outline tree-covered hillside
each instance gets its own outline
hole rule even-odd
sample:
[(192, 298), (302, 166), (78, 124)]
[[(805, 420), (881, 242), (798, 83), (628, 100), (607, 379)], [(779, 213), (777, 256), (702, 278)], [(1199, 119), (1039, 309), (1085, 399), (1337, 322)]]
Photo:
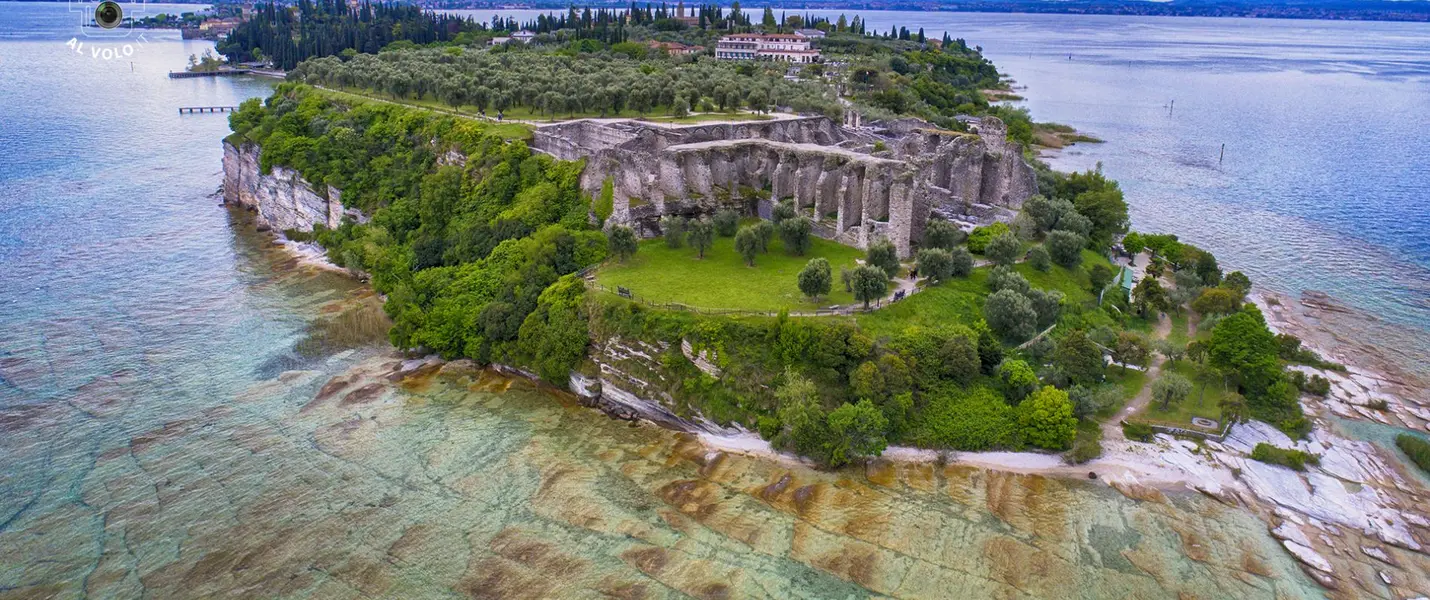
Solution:
[(483, 25), (458, 17), (430, 12), (412, 4), (365, 1), (354, 7), (341, 0), (303, 0), (292, 6), (270, 2), (256, 6), (256, 15), (236, 28), (217, 44), (217, 51), (233, 62), (269, 59), (279, 69), (290, 69), (308, 58), (335, 55), (347, 50), (374, 53), (393, 42), (405, 41), (417, 44), (440, 42), (468, 42), (472, 40), (470, 32), (483, 30)]

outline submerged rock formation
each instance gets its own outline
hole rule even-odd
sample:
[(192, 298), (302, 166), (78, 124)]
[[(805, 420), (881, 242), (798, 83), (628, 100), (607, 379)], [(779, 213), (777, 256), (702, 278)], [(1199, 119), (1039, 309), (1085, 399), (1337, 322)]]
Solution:
[(225, 139), (223, 162), (224, 177), (223, 190), (224, 202), (244, 207), (256, 212), (258, 229), (311, 231), (316, 223), (336, 229), (345, 214), (361, 220), (361, 215), (355, 210), (344, 211), (340, 190), (329, 185), (318, 190), (294, 170), (274, 165), (268, 174), (260, 170), (260, 147), (252, 142), (235, 146)]
[(975, 122), (976, 134), (940, 130), (915, 119), (887, 122), (872, 128), (845, 128), (821, 116), (763, 122), (667, 127), (629, 121), (615, 122), (575, 121), (539, 128), (531, 141), (532, 148), (566, 160), (587, 159), (581, 186), (595, 195), (610, 178), (616, 196), (611, 222), (631, 225), (643, 234), (656, 235), (660, 216), (708, 214), (726, 205), (768, 217), (772, 202), (790, 198), (801, 212), (815, 221), (817, 234), (860, 248), (882, 239), (891, 240), (905, 257), (912, 253), (930, 216), (937, 216), (970, 226), (1011, 219), (1026, 199), (1036, 192), (1036, 177), (1017, 146), (1006, 141), (1006, 127), (994, 117)]

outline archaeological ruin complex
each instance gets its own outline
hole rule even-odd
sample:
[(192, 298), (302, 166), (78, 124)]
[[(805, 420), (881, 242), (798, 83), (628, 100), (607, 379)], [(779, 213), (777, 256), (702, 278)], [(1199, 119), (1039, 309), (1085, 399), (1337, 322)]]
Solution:
[(563, 160), (586, 159), (581, 186), (595, 196), (608, 178), (614, 183), (615, 200), (611, 223), (632, 225), (643, 236), (659, 235), (659, 218), (666, 215), (709, 215), (725, 205), (768, 218), (775, 201), (791, 199), (800, 213), (814, 220), (816, 234), (859, 248), (887, 238), (907, 257), (916, 248), (928, 218), (944, 218), (968, 227), (1012, 218), (1025, 200), (1036, 192), (1036, 177), (1015, 143), (1007, 142), (1005, 125), (993, 117), (971, 123), (974, 134), (940, 130), (922, 121), (908, 119), (862, 127), (845, 127), (823, 116), (758, 122), (670, 127), (632, 121), (572, 121), (538, 128), (531, 142), (532, 148)]

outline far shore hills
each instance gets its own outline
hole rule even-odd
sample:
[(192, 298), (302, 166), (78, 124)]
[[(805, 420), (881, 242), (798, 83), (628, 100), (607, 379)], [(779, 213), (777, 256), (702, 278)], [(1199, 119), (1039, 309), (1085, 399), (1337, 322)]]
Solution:
[[(1368, 0), (1296, 1), (1274, 4), (1228, 0), (1173, 0), (1165, 2), (1094, 0), (980, 0), (964, 3), (901, 1), (880, 2), (874, 1), (839, 2), (818, 0), (801, 2), (795, 7), (777, 3), (749, 4), (748, 9), (754, 10), (768, 6), (791, 13), (814, 10), (951, 12), (1029, 14), (1078, 14), (1085, 15), (1250, 18), (1406, 22), (1430, 22), (1430, 0)], [(465, 0), (418, 0), (415, 4), (433, 10), (567, 10), (572, 4), (558, 0), (539, 0), (521, 3)], [(620, 0), (597, 0), (580, 3), (583, 8), (626, 8), (631, 2)], [(69, 0), (13, 0), (20, 2), (53, 2)], [(192, 2), (196, 4), (213, 4), (208, 2)]]

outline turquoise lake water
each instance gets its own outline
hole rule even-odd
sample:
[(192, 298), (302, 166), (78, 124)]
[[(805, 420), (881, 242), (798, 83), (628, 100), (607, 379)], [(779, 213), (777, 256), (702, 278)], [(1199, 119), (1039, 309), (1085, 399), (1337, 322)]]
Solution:
[(151, 32), (126, 60), (98, 60), (65, 46), (75, 32), (66, 5), (0, 3), (0, 339), (0, 598), (23, 597), (743, 597), (982, 597), (1002, 594), (1052, 598), (1118, 596), (1315, 597), (1317, 589), (1273, 541), (1258, 518), (1199, 496), (1174, 496), (1165, 503), (1133, 501), (1098, 485), (925, 466), (821, 474), (801, 467), (737, 457), (713, 458), (683, 436), (615, 422), (529, 385), (481, 373), (460, 373), (396, 385), (382, 376), (391, 365), (379, 347), (312, 355), (295, 351), (315, 319), (364, 291), (347, 278), (297, 265), (239, 214), (218, 206), (223, 115), (177, 115), (178, 106), (231, 105), (269, 92), (270, 82), (254, 78), (169, 80), (164, 74), (212, 45), (179, 40), (174, 32)]

